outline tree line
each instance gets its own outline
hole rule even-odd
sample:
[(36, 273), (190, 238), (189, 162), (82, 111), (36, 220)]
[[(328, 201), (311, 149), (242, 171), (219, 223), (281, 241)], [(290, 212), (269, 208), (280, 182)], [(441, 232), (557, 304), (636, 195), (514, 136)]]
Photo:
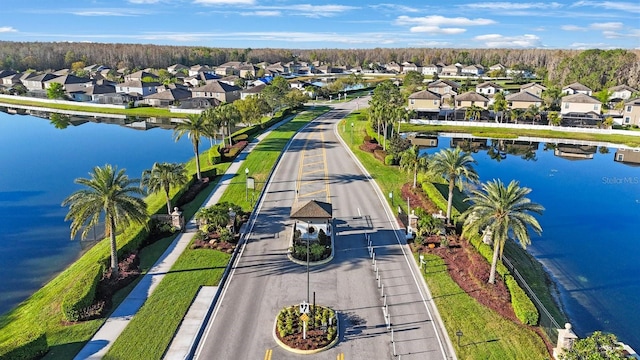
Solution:
[(532, 71), (553, 84), (566, 85), (577, 80), (596, 91), (615, 85), (625, 84), (635, 88), (640, 87), (640, 50), (626, 50), (622, 49), (608, 50), (512, 49), (461, 49), (405, 48), (337, 49), (278, 49), (262, 48), (258, 49), (216, 48), (197, 46), (179, 46), (140, 44), (49, 42), (16, 42), (0, 41), (0, 69), (11, 69), (21, 71), (29, 69), (40, 70), (70, 68), (74, 62), (82, 61), (86, 64), (101, 64), (114, 68), (127, 68), (131, 70), (149, 68), (165, 68), (176, 63), (189, 66), (199, 64), (217, 66), (229, 61), (242, 61), (256, 64), (262, 62), (317, 61), (334, 66), (359, 66), (368, 67), (372, 64), (401, 63), (405, 61), (425, 65), (441, 62), (446, 64), (459, 63), (465, 65), (480, 64), (486, 67), (499, 63), (509, 68)]

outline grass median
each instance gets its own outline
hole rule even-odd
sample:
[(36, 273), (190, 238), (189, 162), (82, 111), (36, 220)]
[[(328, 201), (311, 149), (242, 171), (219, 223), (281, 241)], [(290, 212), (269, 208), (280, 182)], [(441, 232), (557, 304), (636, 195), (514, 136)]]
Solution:
[[(113, 345), (104, 359), (160, 359), (164, 353), (197, 292), (200, 286), (217, 286), (231, 256), (214, 250), (202, 249), (188, 249), (183, 252), (165, 278), (161, 281), (156, 290), (145, 303)], [(246, 210), (250, 210), (251, 204), (245, 200), (244, 168), (250, 168), (250, 176), (256, 177), (256, 183), (261, 185), (255, 189), (257, 196), (284, 147), (299, 129), (328, 109), (324, 107), (302, 113), (273, 131), (250, 152), (235, 178), (225, 191), (220, 200), (240, 205)]]

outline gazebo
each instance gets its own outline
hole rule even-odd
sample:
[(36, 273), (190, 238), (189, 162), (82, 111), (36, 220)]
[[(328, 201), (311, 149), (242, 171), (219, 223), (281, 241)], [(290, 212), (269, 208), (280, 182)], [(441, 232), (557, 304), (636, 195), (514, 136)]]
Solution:
[(331, 222), (332, 220), (332, 204), (330, 203), (312, 200), (307, 202), (298, 202), (293, 205), (291, 209), (290, 218), (296, 221), (294, 230), (300, 230), (301, 234), (301, 239), (310, 240), (318, 240), (318, 231), (322, 229), (327, 236), (331, 236), (332, 230)]

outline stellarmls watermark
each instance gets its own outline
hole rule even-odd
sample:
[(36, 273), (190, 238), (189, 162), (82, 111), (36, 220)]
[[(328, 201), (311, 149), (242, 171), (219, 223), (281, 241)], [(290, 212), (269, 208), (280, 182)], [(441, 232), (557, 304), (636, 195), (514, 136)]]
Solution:
[(640, 184), (640, 177), (606, 177), (606, 176), (601, 178), (603, 184), (612, 185), (629, 185)]

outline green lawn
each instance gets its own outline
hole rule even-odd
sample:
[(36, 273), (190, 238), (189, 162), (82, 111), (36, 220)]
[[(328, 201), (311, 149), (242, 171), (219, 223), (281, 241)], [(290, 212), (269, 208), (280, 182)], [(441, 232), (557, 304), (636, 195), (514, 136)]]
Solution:
[(571, 139), (604, 142), (608, 142), (618, 144), (622, 144), (634, 147), (640, 147), (640, 136), (613, 135), (605, 134), (569, 132), (550, 130), (538, 130), (503, 128), (485, 128), (465, 126), (433, 125), (401, 124), (401, 131), (406, 132), (441, 132), (470, 133), (475, 136), (481, 137), (504, 138), (513, 138), (517, 136), (531, 136), (556, 139)]
[(168, 109), (151, 107), (142, 107), (126, 109), (93, 107), (87, 106), (68, 104), (59, 104), (36, 101), (17, 99), (12, 99), (2, 98), (0, 101), (0, 107), (2, 104), (13, 105), (21, 105), (34, 106), (62, 110), (82, 111), (105, 114), (117, 114), (130, 116), (159, 117), (185, 118), (189, 114), (181, 113), (171, 113)]

